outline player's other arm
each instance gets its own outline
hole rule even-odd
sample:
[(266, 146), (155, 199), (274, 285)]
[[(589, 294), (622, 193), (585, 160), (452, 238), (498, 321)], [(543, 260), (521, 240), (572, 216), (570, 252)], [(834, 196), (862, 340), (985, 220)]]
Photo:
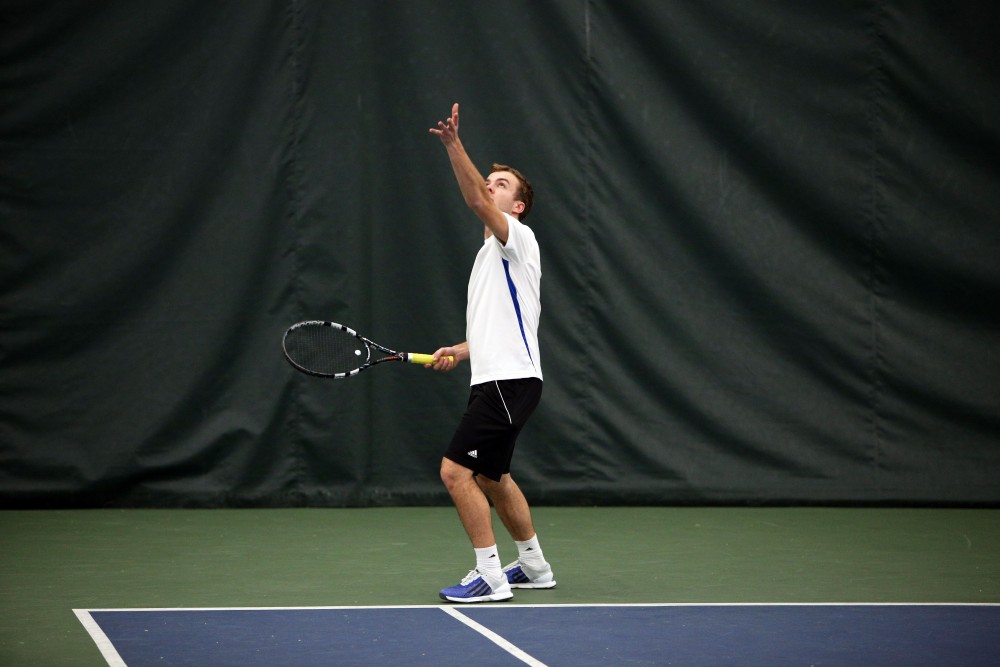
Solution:
[(466, 203), (488, 229), (502, 244), (506, 244), (508, 237), (508, 221), (502, 212), (497, 208), (485, 184), (485, 180), (475, 167), (464, 148), (458, 134), (459, 122), (459, 104), (454, 103), (450, 117), (444, 121), (438, 121), (438, 128), (430, 128), (430, 132), (437, 135), (444, 144), (461, 192)]

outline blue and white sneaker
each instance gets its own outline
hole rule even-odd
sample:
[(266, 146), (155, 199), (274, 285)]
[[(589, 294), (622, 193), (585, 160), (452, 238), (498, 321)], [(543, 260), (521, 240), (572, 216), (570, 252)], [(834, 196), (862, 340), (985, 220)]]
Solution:
[(463, 603), (475, 603), (507, 600), (513, 597), (511, 587), (506, 579), (502, 579), (494, 585), (487, 582), (486, 578), (473, 568), (459, 584), (440, 591), (440, 598), (447, 601)]
[(550, 564), (545, 563), (544, 569), (536, 570), (523, 564), (518, 560), (503, 568), (507, 581), (511, 588), (526, 589), (546, 589), (555, 587), (556, 583)]

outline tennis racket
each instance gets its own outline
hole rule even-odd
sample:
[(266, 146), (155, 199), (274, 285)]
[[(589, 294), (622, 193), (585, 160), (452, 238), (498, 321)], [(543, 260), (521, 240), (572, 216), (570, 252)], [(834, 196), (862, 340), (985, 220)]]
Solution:
[(433, 355), (402, 352), (397, 352), (365, 338), (349, 327), (329, 321), (305, 321), (293, 325), (285, 332), (282, 344), (285, 357), (296, 369), (310, 375), (336, 379), (349, 377), (378, 364), (395, 361), (422, 365), (434, 362)]

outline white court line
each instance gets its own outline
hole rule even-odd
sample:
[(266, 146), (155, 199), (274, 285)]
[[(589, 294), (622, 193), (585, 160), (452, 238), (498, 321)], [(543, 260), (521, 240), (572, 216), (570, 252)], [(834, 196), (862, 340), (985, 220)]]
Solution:
[[(640, 603), (578, 603), (524, 604), (505, 602), (500, 605), (476, 605), (476, 609), (549, 608), (651, 607), (764, 607), (769, 606), (814, 607), (849, 606), (872, 607), (916, 606), (932, 607), (945, 606), (970, 606), (989, 607), (1000, 606), (1000, 603), (986, 602), (714, 602)], [(136, 608), (94, 608), (82, 610), (74, 609), (75, 614), (94, 612), (147, 612), (194, 611), (283, 611), (306, 610), (368, 610), (391, 609), (440, 609), (452, 607), (439, 604), (428, 604), (424, 605), (360, 605), (314, 606), (236, 607), (170, 607)]]
[(453, 607), (438, 607), (444, 612), (485, 637), (509, 653), (523, 662), (534, 667), (546, 667), (546, 665), (488, 628), (466, 616)]
[(228, 607), (159, 607), (93, 608), (81, 611), (92, 612), (162, 612), (181, 611), (188, 612), (211, 611), (285, 611), (308, 610), (367, 610), (390, 609), (429, 609), (440, 608), (441, 604), (433, 604), (429, 605), (351, 605), (329, 606), (292, 606)]
[(95, 621), (87, 610), (83, 610), (73, 609), (75, 614), (90, 635), (110, 667), (128, 667), (117, 651), (108, 637)]

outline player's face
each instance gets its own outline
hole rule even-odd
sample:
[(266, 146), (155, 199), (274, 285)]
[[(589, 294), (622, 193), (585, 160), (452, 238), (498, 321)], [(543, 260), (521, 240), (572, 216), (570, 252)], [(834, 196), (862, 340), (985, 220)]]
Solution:
[(487, 188), (491, 195), (496, 206), (502, 211), (517, 217), (524, 207), (523, 202), (515, 198), (520, 186), (518, 179), (512, 173), (505, 171), (490, 173), (485, 182)]

